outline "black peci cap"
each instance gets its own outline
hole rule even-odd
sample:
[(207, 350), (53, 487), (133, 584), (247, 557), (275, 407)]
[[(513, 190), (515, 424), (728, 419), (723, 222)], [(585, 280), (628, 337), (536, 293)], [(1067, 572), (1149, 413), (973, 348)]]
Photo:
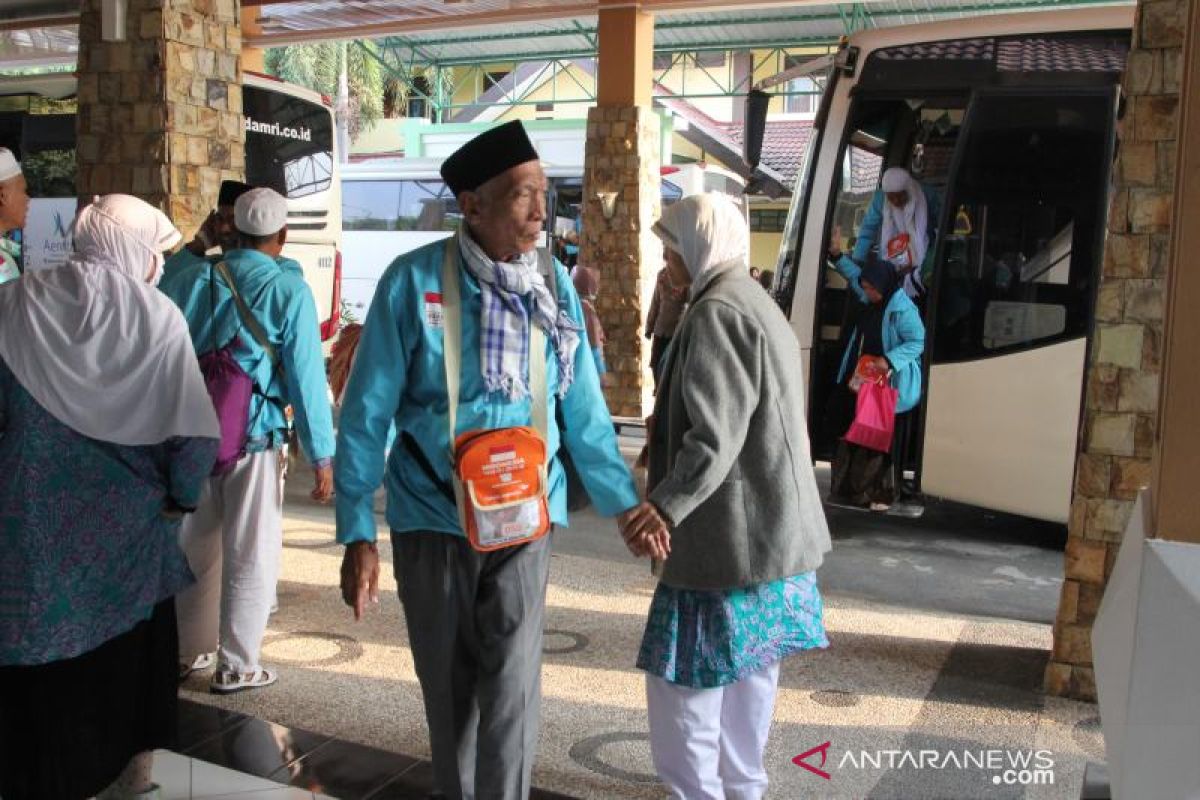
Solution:
[(538, 159), (538, 155), (523, 126), (518, 119), (486, 131), (467, 142), (444, 161), (439, 172), (455, 196), (465, 191), (473, 191), (489, 180), (518, 165)]
[(224, 180), (220, 186), (217, 206), (233, 206), (239, 197), (255, 187), (242, 182), (231, 180)]

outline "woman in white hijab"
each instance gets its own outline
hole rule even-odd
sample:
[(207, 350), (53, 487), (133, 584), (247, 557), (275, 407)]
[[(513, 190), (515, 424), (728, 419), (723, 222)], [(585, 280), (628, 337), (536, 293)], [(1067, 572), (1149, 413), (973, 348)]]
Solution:
[(885, 196), (882, 206), (882, 216), (878, 251), (881, 258), (893, 264), (902, 278), (906, 294), (911, 298), (922, 296), (925, 291), (921, 273), (930, 242), (928, 202), (923, 187), (902, 167), (892, 167), (884, 172), (881, 181), (881, 188)]
[(67, 265), (0, 286), (0, 475), (0, 656), (0, 796), (6, 798), (154, 797), (150, 778), (151, 750), (172, 745), (175, 731), (177, 648), (173, 595), (193, 581), (178, 543), (179, 516), (194, 506), (214, 460), (220, 431), (181, 314), (154, 286), (162, 270), (163, 252), (181, 237), (163, 214), (137, 198), (110, 194), (82, 209), (73, 226), (74, 253)]
[(762, 798), (768, 782), (762, 759), (772, 715), (781, 659), (796, 652), (827, 646), (815, 573), (831, 545), (809, 453), (799, 346), (779, 308), (748, 273), (748, 228), (742, 212), (724, 195), (691, 196), (669, 207), (653, 230), (665, 243), (671, 282), (690, 291), (690, 305), (664, 358), (649, 442), (648, 497), (623, 534), (636, 554), (667, 551), (637, 662), (646, 673), (652, 753), (656, 771), (675, 799)]

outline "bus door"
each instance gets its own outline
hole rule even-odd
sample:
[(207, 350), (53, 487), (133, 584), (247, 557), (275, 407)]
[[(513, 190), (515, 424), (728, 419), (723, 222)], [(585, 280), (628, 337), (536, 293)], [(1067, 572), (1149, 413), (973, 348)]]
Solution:
[(972, 100), (949, 185), (926, 312), (928, 373), (922, 407), (924, 418), (920, 473), (922, 489), (930, 495), (1065, 523), (1068, 517), (1088, 338), (1102, 251), (1115, 132), (1116, 89), (980, 91)]
[[(861, 261), (869, 251), (878, 251), (878, 209), (872, 210), (884, 169), (894, 166), (905, 167), (927, 191), (930, 218), (936, 227), (967, 101), (967, 95), (921, 96), (892, 94), (857, 98), (850, 112), (838, 169), (834, 169), (830, 215), (826, 223), (825, 252), (836, 238), (838, 248)], [(840, 367), (862, 306), (843, 279), (822, 256), (823, 269), (817, 283), (812, 354), (810, 364), (810, 433), (816, 458), (830, 460), (844, 431), (842, 416), (833, 405)], [(916, 469), (916, 453), (904, 467)]]

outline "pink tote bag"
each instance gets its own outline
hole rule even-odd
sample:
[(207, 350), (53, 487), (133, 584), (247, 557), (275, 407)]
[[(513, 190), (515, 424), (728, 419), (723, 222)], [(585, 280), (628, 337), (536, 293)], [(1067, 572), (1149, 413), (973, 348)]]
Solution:
[(895, 426), (895, 410), (898, 398), (898, 391), (885, 382), (868, 382), (861, 385), (858, 392), (855, 419), (843, 438), (848, 442), (870, 449), (883, 452), (890, 452)]

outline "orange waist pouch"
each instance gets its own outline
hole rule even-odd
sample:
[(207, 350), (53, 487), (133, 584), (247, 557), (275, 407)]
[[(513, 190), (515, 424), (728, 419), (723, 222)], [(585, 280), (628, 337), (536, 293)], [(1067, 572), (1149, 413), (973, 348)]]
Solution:
[(551, 528), (548, 506), (547, 447), (542, 436), (532, 427), (512, 427), (493, 430), (466, 432), (455, 441), (455, 487), (462, 526), (473, 549), (485, 552), (532, 542), (544, 536)]

